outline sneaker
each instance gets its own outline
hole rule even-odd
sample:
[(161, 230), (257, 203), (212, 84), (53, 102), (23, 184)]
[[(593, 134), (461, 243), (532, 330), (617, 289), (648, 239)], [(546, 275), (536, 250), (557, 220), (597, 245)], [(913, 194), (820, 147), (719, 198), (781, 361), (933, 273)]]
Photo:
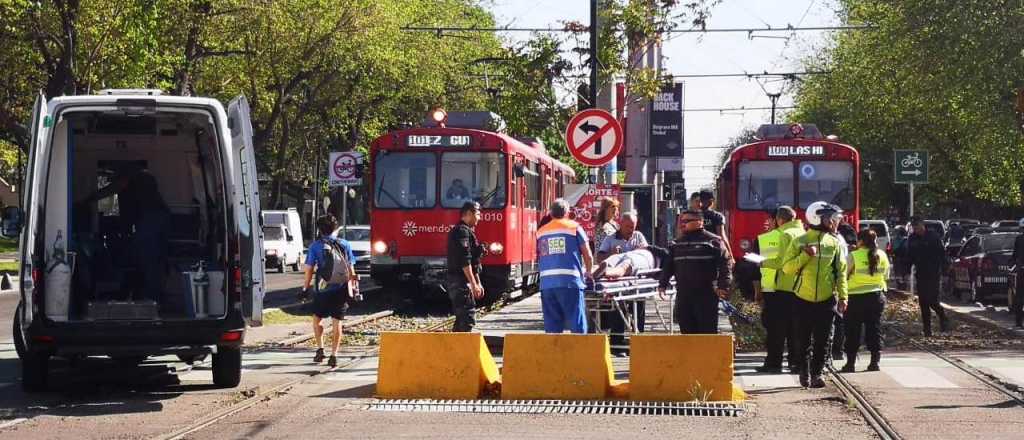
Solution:
[(880, 371), (880, 368), (878, 363), (871, 362), (868, 366), (867, 365), (866, 371), (870, 371), (875, 372)]
[(820, 375), (814, 375), (810, 380), (810, 388), (823, 388), (825, 387), (825, 383)]
[(319, 363), (323, 361), (325, 357), (323, 348), (318, 348), (315, 353), (313, 361), (316, 363)]
[(337, 366), (337, 360), (335, 355), (331, 355), (328, 359), (327, 365), (332, 368)]
[(782, 373), (782, 366), (775, 366), (761, 365), (763, 366), (756, 367), (755, 370), (760, 373), (771, 373), (778, 374)]
[(854, 373), (855, 371), (855, 366), (853, 362), (848, 361), (842, 368), (839, 372), (846, 373)]

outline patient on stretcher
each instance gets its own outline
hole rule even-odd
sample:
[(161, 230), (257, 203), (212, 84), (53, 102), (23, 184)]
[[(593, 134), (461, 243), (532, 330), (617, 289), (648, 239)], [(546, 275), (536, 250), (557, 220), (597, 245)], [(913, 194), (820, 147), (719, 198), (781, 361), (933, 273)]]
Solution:
[(597, 280), (602, 279), (614, 279), (634, 275), (642, 271), (658, 268), (668, 261), (669, 253), (667, 249), (656, 246), (648, 246), (632, 251), (611, 255), (599, 264), (593, 273), (593, 278)]

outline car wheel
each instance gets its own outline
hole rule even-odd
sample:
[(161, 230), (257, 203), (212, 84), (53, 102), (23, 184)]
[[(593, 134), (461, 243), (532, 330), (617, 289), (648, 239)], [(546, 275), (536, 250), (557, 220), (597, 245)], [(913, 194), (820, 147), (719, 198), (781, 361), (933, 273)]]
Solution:
[(300, 271), (300, 265), (299, 261), (295, 261), (297, 262), (291, 265), (292, 270), (296, 272)]
[(285, 269), (285, 259), (284, 257), (279, 261), (278, 268), (277, 266), (278, 273), (284, 273)]
[(24, 359), (27, 352), (25, 340), (21, 325), (22, 303), (19, 302), (18, 307), (17, 305), (12, 325), (12, 333), (16, 352), (19, 358)]
[(217, 353), (213, 354), (212, 364), (213, 376), (213, 383), (219, 387), (230, 388), (235, 387), (240, 383), (241, 369), (241, 352), (240, 348), (234, 347), (218, 347)]
[(28, 353), (21, 359), (22, 373), (22, 386), (25, 392), (36, 392), (47, 391), (48, 375), (49, 354), (37, 353)]

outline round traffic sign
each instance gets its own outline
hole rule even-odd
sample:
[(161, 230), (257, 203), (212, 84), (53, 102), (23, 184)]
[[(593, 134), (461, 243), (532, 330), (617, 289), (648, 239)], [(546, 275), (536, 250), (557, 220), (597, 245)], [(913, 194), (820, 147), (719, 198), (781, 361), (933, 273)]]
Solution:
[(337, 179), (350, 179), (355, 177), (356, 172), (356, 168), (358, 164), (357, 158), (353, 155), (347, 154), (342, 154), (337, 157), (332, 165), (332, 171)]
[(599, 109), (589, 109), (580, 112), (573, 116), (567, 126), (565, 137), (567, 147), (574, 158), (585, 165), (597, 167), (607, 164), (617, 156), (623, 147), (623, 131), (621, 126), (615, 118), (609, 112)]

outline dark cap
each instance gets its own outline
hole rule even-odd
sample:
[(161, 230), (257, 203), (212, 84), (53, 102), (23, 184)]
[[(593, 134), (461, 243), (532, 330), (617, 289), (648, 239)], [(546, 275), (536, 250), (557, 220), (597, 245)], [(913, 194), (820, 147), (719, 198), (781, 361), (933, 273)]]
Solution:
[(715, 198), (714, 194), (712, 191), (708, 190), (704, 190), (700, 191), (699, 196), (702, 200), (714, 200)]

